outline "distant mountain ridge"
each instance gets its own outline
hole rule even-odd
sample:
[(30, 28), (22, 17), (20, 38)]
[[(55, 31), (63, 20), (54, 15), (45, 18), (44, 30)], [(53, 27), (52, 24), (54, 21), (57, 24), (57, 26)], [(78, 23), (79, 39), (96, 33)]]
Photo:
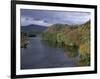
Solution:
[(21, 26), (21, 31), (24, 32), (34, 31), (37, 32), (41, 32), (48, 28), (49, 27), (39, 25), (32, 24), (25, 26)]

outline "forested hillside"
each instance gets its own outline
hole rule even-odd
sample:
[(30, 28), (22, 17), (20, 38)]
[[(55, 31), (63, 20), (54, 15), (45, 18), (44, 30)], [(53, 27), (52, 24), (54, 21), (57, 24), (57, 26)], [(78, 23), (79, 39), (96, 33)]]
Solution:
[(42, 39), (47, 42), (53, 45), (54, 46), (64, 48), (66, 51), (66, 49), (68, 46), (77, 47), (80, 53), (80, 59), (78, 63), (76, 63), (80, 66), (83, 65), (85, 66), (90, 65), (90, 21), (86, 22), (85, 24), (79, 25), (73, 25), (59, 24), (55, 24), (51, 26), (42, 33)]

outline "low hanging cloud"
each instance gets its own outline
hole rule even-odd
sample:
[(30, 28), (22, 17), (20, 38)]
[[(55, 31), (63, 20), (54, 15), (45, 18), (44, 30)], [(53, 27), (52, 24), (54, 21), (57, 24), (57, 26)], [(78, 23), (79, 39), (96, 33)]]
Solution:
[(45, 22), (47, 21), (42, 20), (38, 20), (34, 18), (23, 16), (21, 16), (21, 26), (26, 26), (32, 24), (34, 24), (44, 26), (50, 26), (52, 24)]

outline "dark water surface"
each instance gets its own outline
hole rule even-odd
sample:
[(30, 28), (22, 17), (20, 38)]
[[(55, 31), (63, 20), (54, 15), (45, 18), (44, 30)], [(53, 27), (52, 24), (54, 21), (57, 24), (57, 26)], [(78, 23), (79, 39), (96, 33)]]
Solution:
[(32, 69), (47, 68), (55, 68), (60, 67), (58, 68), (63, 67), (74, 67), (76, 66), (75, 62), (78, 58), (79, 56), (74, 57), (76, 58), (69, 58), (65, 53), (63, 49), (59, 48), (50, 47), (44, 44), (42, 43), (44, 42), (42, 42), (40, 37), (32, 37), (32, 39), (31, 37), (28, 45), (27, 48), (21, 48), (21, 69)]

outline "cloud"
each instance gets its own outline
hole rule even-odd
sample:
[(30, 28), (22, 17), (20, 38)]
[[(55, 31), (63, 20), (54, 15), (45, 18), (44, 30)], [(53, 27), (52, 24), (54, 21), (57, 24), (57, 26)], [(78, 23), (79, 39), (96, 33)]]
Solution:
[(58, 23), (65, 24), (82, 24), (90, 20), (91, 18), (91, 13), (90, 12), (86, 12), (74, 11), (58, 11), (44, 10), (40, 10), (26, 9), (21, 9), (21, 25), (37, 24), (40, 25), (49, 26), (49, 25)]
[(68, 11), (70, 12), (62, 12), (56, 13), (54, 17), (59, 20), (60, 23), (73, 24), (82, 24), (90, 20), (91, 14), (88, 12), (72, 12)]
[(21, 26), (26, 26), (32, 24), (40, 25), (44, 26), (48, 26), (52, 24), (45, 22), (47, 21), (42, 20), (38, 20), (34, 18), (25, 16), (21, 16)]

